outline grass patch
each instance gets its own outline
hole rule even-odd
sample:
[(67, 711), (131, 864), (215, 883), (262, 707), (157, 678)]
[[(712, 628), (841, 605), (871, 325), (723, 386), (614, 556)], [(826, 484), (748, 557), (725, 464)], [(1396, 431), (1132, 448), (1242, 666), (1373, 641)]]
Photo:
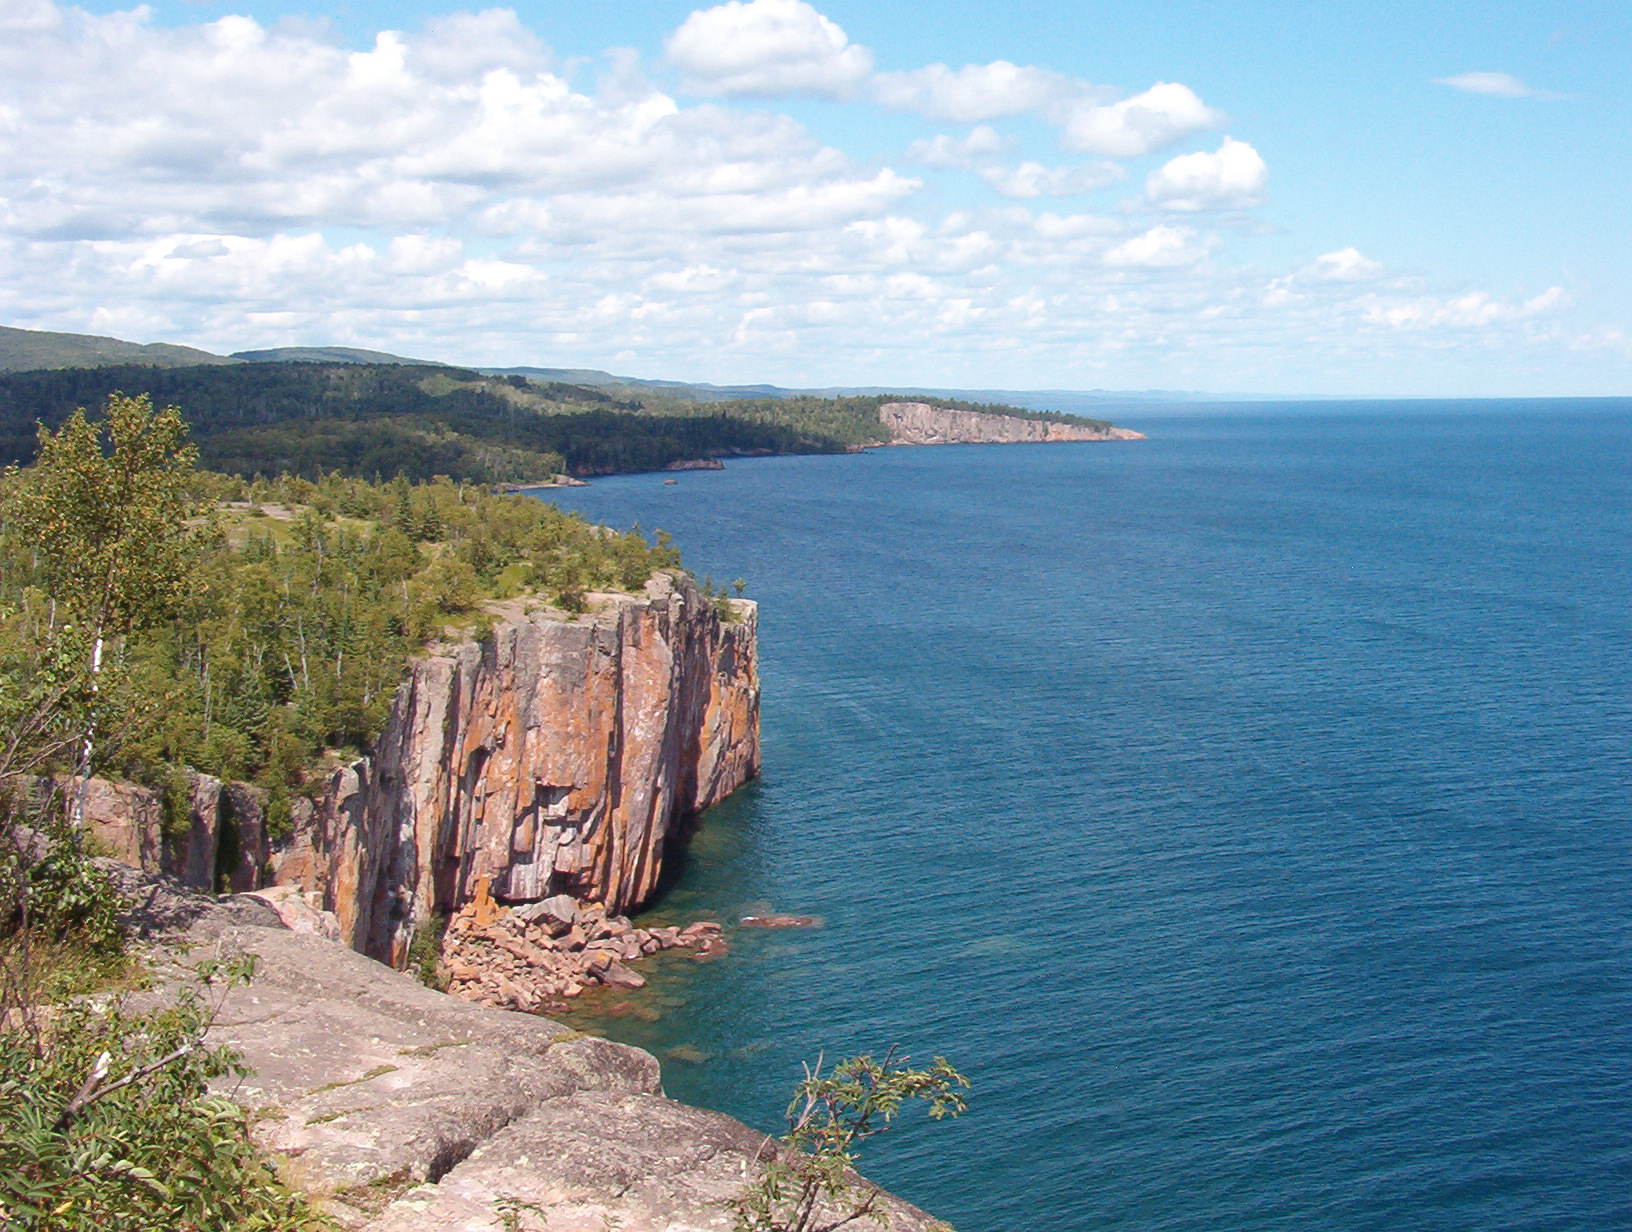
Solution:
[(308, 1091), (303, 1098), (307, 1098), (330, 1091), (341, 1089), (362, 1083), (395, 1071), (399, 1068), (391, 1064), (382, 1064), (371, 1069), (359, 1077), (354, 1079), (330, 1082)]
[(404, 1168), (387, 1175), (377, 1177), (365, 1183), (336, 1191), (333, 1196), (337, 1200), (373, 1216), (379, 1215), (394, 1201), (420, 1183)]
[(447, 1048), (468, 1046), (468, 1041), (449, 1040), (430, 1045), (409, 1047), (399, 1050), (398, 1055), (403, 1057), (428, 1058)]

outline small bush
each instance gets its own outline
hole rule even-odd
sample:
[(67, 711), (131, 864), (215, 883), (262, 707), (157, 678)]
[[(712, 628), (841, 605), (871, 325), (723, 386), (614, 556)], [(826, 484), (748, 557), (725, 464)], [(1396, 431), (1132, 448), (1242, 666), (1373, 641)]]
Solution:
[(426, 986), (442, 991), (446, 991), (447, 979), (442, 967), (442, 944), (448, 923), (447, 916), (434, 916), (415, 932), (408, 950), (408, 968)]
[[(278, 1177), (250, 1142), (244, 1113), (229, 1101), (207, 1093), (210, 1079), (243, 1071), (231, 1050), (201, 1045), (211, 1012), (198, 990), (188, 989), (169, 1006), (136, 1014), (117, 1003), (103, 1010), (87, 1001), (60, 1007), (40, 1031), (0, 1030), (0, 1225), (35, 1232), (108, 1232), (113, 1229), (165, 1229), (177, 1232), (297, 1232), (328, 1227)], [(243, 978), (248, 967), (202, 966), (203, 981)]]
[[(967, 1106), (961, 1091), (970, 1085), (965, 1077), (939, 1056), (926, 1071), (907, 1068), (908, 1057), (896, 1058), (892, 1049), (880, 1062), (865, 1054), (839, 1063), (824, 1077), (820, 1057), (797, 1088), (787, 1111), (789, 1133), (781, 1140), (783, 1148), (764, 1168), (760, 1178), (735, 1202), (737, 1232), (828, 1232), (865, 1217), (884, 1227), (888, 1219), (878, 1204), (879, 1191), (867, 1187), (859, 1198), (849, 1177), (860, 1141), (886, 1130), (907, 1101), (923, 1100), (932, 1119), (960, 1116)], [(823, 1202), (844, 1212), (830, 1219), (820, 1207)]]

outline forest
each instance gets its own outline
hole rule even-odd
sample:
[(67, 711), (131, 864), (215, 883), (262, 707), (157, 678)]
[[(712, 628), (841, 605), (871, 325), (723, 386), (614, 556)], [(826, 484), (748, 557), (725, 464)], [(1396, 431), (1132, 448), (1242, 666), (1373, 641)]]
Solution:
[[(253, 780), (269, 792), (274, 825), (327, 750), (366, 749), (383, 720), (409, 657), (435, 635), (481, 631), (483, 601), (529, 595), (538, 603), (581, 612), (591, 591), (639, 590), (654, 570), (680, 568), (679, 555), (667, 539), (600, 528), (542, 501), (448, 478), (417, 484), (400, 474), (382, 484), (331, 472), (314, 481), (291, 475), (250, 480), (199, 469), (181, 417), (138, 398), (113, 398), (102, 421), (75, 414), (42, 442), (43, 465), (6, 470), (0, 486), (0, 687), (24, 694), (53, 667), (41, 647), (79, 646), (93, 628), (107, 633), (106, 669), (98, 685), (107, 739), (97, 747), (98, 764), (110, 774), (172, 791), (182, 765), (224, 778)], [(164, 440), (166, 501), (180, 532), (159, 548), (127, 554), (88, 584), (76, 574), (97, 565), (50, 549), (57, 542), (120, 538), (122, 520), (153, 519), (154, 484), (134, 488), (120, 471), (112, 434), (119, 423), (137, 424), (129, 433)], [(68, 596), (119, 594), (121, 571), (141, 569), (130, 609), (143, 617), (112, 627), (99, 607), (76, 611)]]
[[(401, 476), (420, 483), (442, 474), (459, 483), (532, 483), (562, 473), (578, 476), (657, 470), (679, 461), (717, 457), (841, 452), (887, 442), (877, 408), (891, 396), (761, 398), (701, 403), (677, 395), (595, 388), (435, 366), (274, 362), (170, 368), (123, 365), (0, 374), (0, 463), (28, 464), (34, 457), (39, 424), (55, 430), (78, 408), (97, 408), (116, 392), (178, 407), (189, 423), (201, 467), (246, 478), (284, 474), (312, 479), (334, 473), (378, 482)], [(942, 399), (937, 405), (1088, 424), (1100, 421), (999, 406), (977, 406)]]

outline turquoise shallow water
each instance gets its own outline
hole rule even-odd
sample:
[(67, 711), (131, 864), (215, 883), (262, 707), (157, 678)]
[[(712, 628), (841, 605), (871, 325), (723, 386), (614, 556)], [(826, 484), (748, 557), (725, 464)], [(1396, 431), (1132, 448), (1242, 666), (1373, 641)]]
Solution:
[(1632, 402), (1241, 408), (1224, 415), (1128, 418), (1153, 438), (1143, 444), (939, 448), (731, 463), (726, 471), (607, 479), (558, 498), (598, 520), (671, 530), (697, 573), (746, 578), (761, 603), (765, 765), (763, 779), (705, 817), (664, 913), (738, 912), (755, 903), (825, 917), (813, 932), (738, 935), (731, 957), (705, 966), (671, 962), (609, 1031), (663, 1054), (667, 1090), (773, 1130), (802, 1060), (898, 1044), (921, 1058), (944, 1052), (974, 1079), (972, 1112), (960, 1123), (905, 1125), (864, 1156), (868, 1173), (968, 1232), (1093, 1229), (1599, 1229), (1632, 1225)]

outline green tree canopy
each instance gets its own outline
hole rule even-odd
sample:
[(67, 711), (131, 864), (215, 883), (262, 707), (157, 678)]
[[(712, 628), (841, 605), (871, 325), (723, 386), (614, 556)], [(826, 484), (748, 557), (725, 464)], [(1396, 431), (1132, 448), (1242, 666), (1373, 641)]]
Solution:
[(11, 467), (6, 477), (3, 515), (10, 531), (33, 551), (51, 595), (99, 639), (148, 625), (176, 611), (195, 579), (197, 553), (186, 523), (194, 508), (189, 488), (197, 451), (185, 443), (187, 427), (176, 407), (154, 411), (148, 394), (134, 397), (112, 394), (100, 422), (90, 422), (81, 408), (55, 433), (41, 425), (37, 462), (24, 472)]

